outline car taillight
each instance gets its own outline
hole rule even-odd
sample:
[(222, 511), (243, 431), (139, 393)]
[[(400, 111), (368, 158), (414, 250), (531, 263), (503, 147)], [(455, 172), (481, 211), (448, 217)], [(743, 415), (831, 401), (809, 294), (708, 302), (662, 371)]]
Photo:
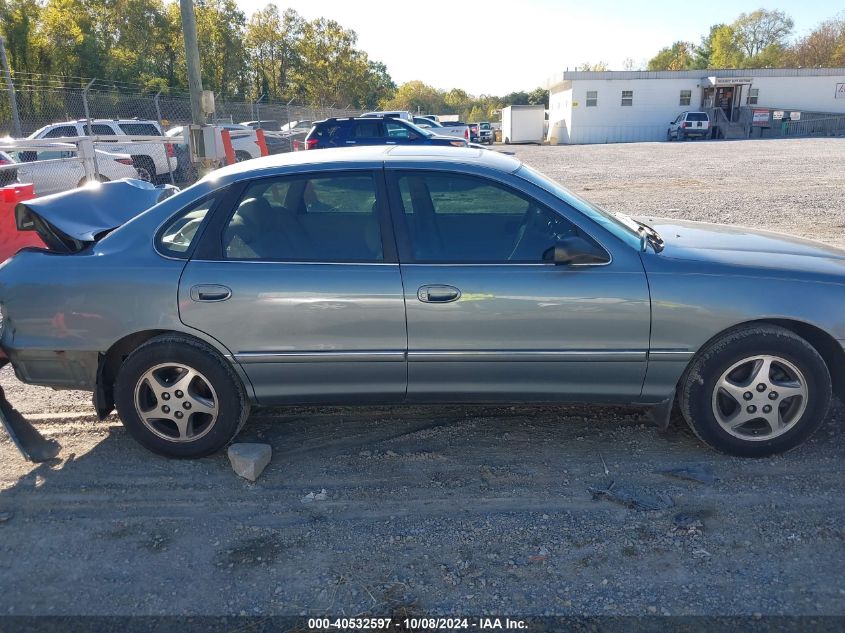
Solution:
[(174, 157), (175, 153), (174, 148), (172, 144), (166, 144), (166, 153), (167, 157)]
[(315, 137), (311, 139), (307, 139), (305, 140), (304, 149), (308, 150), (316, 148), (318, 141)]
[(680, 127), (682, 128), (686, 128), (688, 126), (687, 122), (682, 122)]
[(467, 140), (469, 140), (470, 137), (469, 130), (468, 128), (465, 132), (464, 137)]
[(133, 162), (131, 158), (119, 158), (114, 160), (120, 164), (132, 166)]

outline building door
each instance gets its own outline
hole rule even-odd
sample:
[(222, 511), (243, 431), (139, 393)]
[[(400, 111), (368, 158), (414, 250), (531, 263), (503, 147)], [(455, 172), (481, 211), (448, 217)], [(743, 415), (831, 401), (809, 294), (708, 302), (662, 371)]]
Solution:
[(716, 107), (721, 108), (729, 121), (732, 120), (732, 113), (733, 107), (735, 86), (729, 86), (727, 87), (718, 87), (716, 90)]

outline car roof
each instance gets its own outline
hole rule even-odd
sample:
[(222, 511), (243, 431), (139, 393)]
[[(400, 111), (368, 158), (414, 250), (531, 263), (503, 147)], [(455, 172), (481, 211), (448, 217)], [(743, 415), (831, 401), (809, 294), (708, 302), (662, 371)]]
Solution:
[(303, 165), (347, 165), (382, 163), (386, 165), (413, 162), (480, 166), (511, 174), (523, 164), (519, 160), (493, 150), (442, 146), (409, 146), (405, 145), (391, 146), (376, 145), (367, 146), (337, 148), (292, 152), (268, 156), (241, 162), (221, 168), (210, 173), (204, 179), (235, 178), (252, 172), (274, 170)]

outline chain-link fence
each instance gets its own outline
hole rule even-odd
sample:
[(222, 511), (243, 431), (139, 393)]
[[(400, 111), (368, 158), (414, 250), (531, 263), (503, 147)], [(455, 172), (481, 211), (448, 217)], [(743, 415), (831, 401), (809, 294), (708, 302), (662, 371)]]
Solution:
[[(130, 178), (136, 169), (142, 177), (158, 182), (191, 183), (198, 175), (185, 142), (176, 142), (184, 137), (174, 129), (191, 123), (190, 97), (184, 93), (151, 94), (96, 80), (79, 80), (71, 86), (61, 78), (45, 76), (14, 77), (13, 90), (8, 89), (6, 76), (0, 71), (0, 140), (6, 136), (24, 138), (42, 130), (36, 138), (54, 140), (55, 144), (23, 149), (11, 142), (0, 148), (0, 181), (17, 178), (22, 182), (38, 182), (37, 192), (42, 195), (55, 186), (63, 190), (91, 179), (83, 171), (74, 137), (89, 134), (95, 139), (94, 158), (98, 179)], [(314, 121), (326, 118), (356, 116), (362, 112), (350, 107), (318, 106), (268, 101), (263, 98), (253, 101), (226, 100), (217, 97), (215, 113), (207, 121), (218, 125), (246, 123), (253, 129), (260, 128), (265, 131), (266, 147), (271, 154), (292, 151), (297, 141), (302, 141)], [(258, 156), (258, 147), (252, 140), (256, 135), (232, 131), (237, 161)], [(122, 136), (158, 137), (172, 129), (174, 143), (140, 146)], [(4, 160), (19, 163), (18, 168), (2, 167)], [(13, 93), (17, 109), (10, 107)]]
[[(191, 121), (190, 99), (185, 93), (155, 94), (125, 91), (93, 79), (83, 87), (70, 87), (57, 80), (50, 82), (21, 79), (13, 81), (21, 134), (27, 136), (46, 125), (59, 122), (86, 119), (139, 119), (160, 121), (164, 131), (171, 127), (186, 124)], [(225, 100), (218, 97), (216, 101), (216, 111), (209, 121), (231, 123), (260, 122), (263, 129), (273, 132), (278, 131), (290, 122), (319, 120), (325, 118), (354, 116), (362, 112), (349, 106), (341, 107), (337, 104), (323, 105), (308, 105), (274, 102), (264, 100), (248, 101)], [(16, 127), (10, 104), (11, 93), (6, 88), (6, 78), (2, 75), (0, 83), (0, 136), (15, 136)]]

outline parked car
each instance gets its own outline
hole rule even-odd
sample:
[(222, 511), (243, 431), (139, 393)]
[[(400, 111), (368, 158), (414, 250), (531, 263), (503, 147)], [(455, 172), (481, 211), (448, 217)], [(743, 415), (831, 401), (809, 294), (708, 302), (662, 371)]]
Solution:
[(347, 147), (359, 145), (393, 145), (400, 144), (435, 145), (465, 147), (467, 142), (451, 137), (438, 135), (429, 130), (424, 130), (403, 119), (374, 117), (370, 118), (358, 118), (330, 119), (317, 122), (304, 140), (294, 142), (294, 150), (322, 149), (336, 147)]
[(284, 133), (295, 133), (304, 131), (306, 132), (310, 130), (312, 126), (312, 120), (299, 120), (297, 121), (291, 121), (280, 127), (280, 131)]
[(656, 420), (666, 424), (674, 402), (701, 440), (732, 455), (763, 456), (790, 450), (811, 436), (824, 420), (833, 391), (845, 392), (845, 250), (762, 230), (666, 219), (635, 219), (598, 208), (510, 156), (472, 149), (400, 146), (338, 149), (270, 157), (226, 167), (140, 214), (90, 189), (18, 204), (18, 227), (36, 230), (53, 251), (23, 250), (0, 267), (0, 347), (24, 383), (93, 391), (96, 411), (102, 419), (116, 406), (125, 427), (144, 447), (167, 456), (194, 457), (218, 451), (236, 436), (254, 406), (339, 403), (532, 402), (590, 401), (648, 406)]
[[(94, 119), (91, 124), (91, 135), (101, 137), (115, 137), (115, 146), (108, 151), (115, 153), (125, 153), (131, 155), (134, 164), (141, 178), (154, 182), (166, 179), (175, 167), (174, 152), (172, 146), (146, 143), (133, 143), (119, 138), (127, 136), (163, 136), (162, 129), (157, 121), (133, 119)], [(52, 124), (42, 127), (27, 138), (31, 139), (43, 139), (88, 136), (86, 119)]]
[[(13, 158), (17, 155), (30, 159), (25, 162), (19, 162), (17, 177), (19, 182), (33, 184), (36, 195), (44, 196), (77, 188), (88, 183), (82, 163), (76, 158), (78, 154), (74, 145), (58, 143), (56, 147), (42, 150), (11, 153)], [(95, 148), (97, 175), (97, 181), (105, 182), (127, 178), (139, 179), (140, 175), (133, 159), (129, 154), (109, 152)]]
[(241, 122), (241, 124), (255, 130), (260, 129), (264, 130), (266, 132), (281, 132), (281, 127), (278, 121), (270, 120), (262, 120), (260, 121), (251, 121)]
[(10, 167), (18, 162), (8, 153), (0, 151), (0, 167), (8, 167), (4, 169), (0, 169), (0, 187), (18, 183), (16, 168), (12, 168)]
[(258, 145), (254, 130), (248, 126), (237, 124), (224, 123), (219, 126), (229, 131), (235, 156), (238, 162), (260, 157), (261, 151)]
[(414, 115), (407, 111), (374, 111), (372, 112), (367, 112), (359, 115), (364, 118), (393, 118), (411, 121)]
[(488, 122), (481, 122), (478, 124), (479, 130), (479, 142), (483, 144), (492, 144), (494, 141), (494, 131), (492, 125)]
[(709, 116), (706, 112), (682, 112), (674, 121), (670, 122), (667, 132), (667, 140), (684, 140), (688, 138), (705, 138), (711, 134), (711, 124)]
[(462, 138), (468, 142), (471, 142), (471, 137), (470, 130), (468, 125), (460, 121), (443, 123), (436, 122), (426, 117), (413, 117), (413, 123), (419, 127), (426, 129), (439, 136), (450, 136), (458, 138)]

